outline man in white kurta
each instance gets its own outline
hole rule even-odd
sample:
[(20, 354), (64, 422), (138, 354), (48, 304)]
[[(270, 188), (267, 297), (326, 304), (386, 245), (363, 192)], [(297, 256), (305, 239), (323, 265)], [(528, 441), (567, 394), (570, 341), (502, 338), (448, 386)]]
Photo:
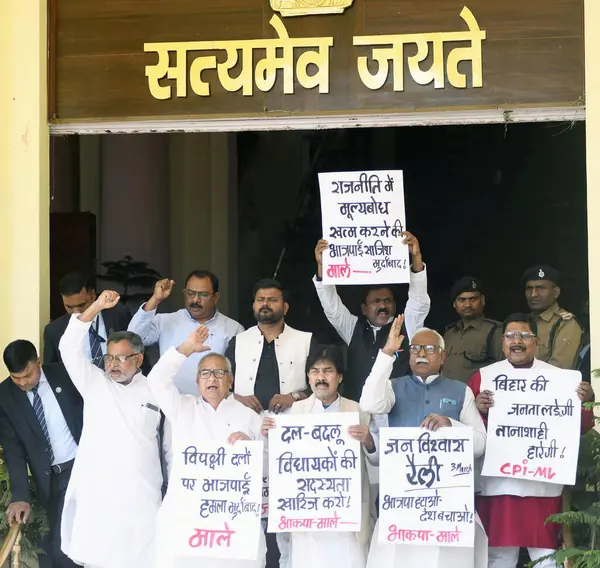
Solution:
[[(230, 392), (233, 380), (229, 361), (221, 354), (208, 352), (198, 365), (198, 396), (180, 394), (173, 382), (180, 368), (190, 355), (211, 350), (204, 344), (210, 333), (204, 325), (194, 330), (183, 344), (177, 348), (170, 348), (161, 358), (149, 375), (148, 380), (151, 390), (172, 427), (173, 452), (184, 451), (178, 445), (178, 440), (195, 436), (204, 441), (225, 442), (234, 443), (238, 440), (259, 440), (261, 424), (259, 415), (236, 400)], [(264, 533), (260, 531), (259, 551), (256, 560), (246, 560), (190, 557), (173, 557), (166, 542), (170, 520), (177, 516), (176, 504), (168, 489), (158, 517), (156, 564), (147, 567), (164, 568), (265, 568), (266, 546)]]
[(75, 562), (91, 568), (146, 568), (153, 564), (155, 520), (161, 501), (162, 480), (158, 436), (160, 413), (145, 378), (139, 371), (143, 358), (143, 346), (139, 337), (129, 332), (119, 332), (109, 337), (105, 359), (106, 373), (87, 360), (84, 347), (91, 323), (102, 309), (113, 307), (120, 300), (117, 292), (105, 291), (82, 315), (73, 314), (59, 346), (64, 365), (84, 401), (83, 431), (65, 499), (62, 521), (62, 550)]
[[(387, 413), (390, 427), (421, 427), (433, 430), (443, 427), (466, 426), (473, 428), (473, 440), (474, 458), (484, 454), (486, 439), (486, 431), (476, 406), (474, 395), (466, 385), (443, 376), (441, 370), (445, 357), (443, 338), (437, 332), (424, 328), (416, 332), (410, 343), (410, 363), (411, 375), (390, 379), (393, 368), (395, 354), (403, 343), (401, 315), (393, 323), (385, 346), (379, 353), (364, 387), (360, 401), (361, 410), (372, 413)], [(398, 544), (380, 544), (378, 540), (379, 520), (376, 525), (366, 568), (487, 568), (487, 537), (480, 520), (476, 514), (475, 540), (474, 548), (426, 546)], [(438, 405), (432, 404), (442, 396), (455, 396), (455, 392), (462, 396), (462, 404), (458, 403), (459, 397), (455, 401), (443, 397)]]
[[(361, 529), (357, 532), (290, 532), (290, 568), (365, 568), (373, 528), (372, 521), (373, 515), (369, 481), (366, 469), (366, 461), (377, 466), (378, 460), (377, 440), (369, 430), (370, 415), (360, 411), (358, 403), (340, 396), (337, 388), (343, 379), (344, 367), (343, 354), (338, 346), (321, 346), (310, 353), (307, 361), (308, 377), (313, 394), (307, 399), (294, 403), (291, 408), (291, 414), (311, 414), (345, 412), (360, 412), (360, 423), (350, 429), (349, 434), (362, 443), (363, 451), (361, 469), (362, 478), (361, 499), (362, 506), (361, 517)], [(266, 417), (263, 422), (263, 434), (268, 435), (268, 430), (276, 426), (276, 418)]]

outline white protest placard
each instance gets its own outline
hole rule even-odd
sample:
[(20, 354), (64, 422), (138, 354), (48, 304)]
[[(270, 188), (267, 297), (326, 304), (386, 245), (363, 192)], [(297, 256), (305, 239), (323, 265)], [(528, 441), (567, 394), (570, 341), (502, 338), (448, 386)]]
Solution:
[(361, 480), (361, 444), (349, 436), (348, 427), (359, 424), (359, 413), (292, 414), (277, 416), (275, 420), (276, 427), (269, 432), (269, 532), (346, 531), (359, 531), (361, 524), (362, 485)]
[(239, 441), (234, 444), (198, 443), (191, 438), (187, 440), (176, 440), (173, 446), (180, 449), (174, 452), (172, 473), (170, 477), (168, 498), (176, 500), (172, 508), (176, 513), (169, 522), (169, 546), (174, 557), (210, 557), (246, 560), (255, 560), (258, 554), (259, 536), (261, 530), (263, 443), (256, 441), (247, 442)]
[(262, 520), (268, 520), (269, 504), (269, 474), (268, 470), (269, 466), (268, 459), (268, 453), (266, 450), (264, 453), (263, 467), (262, 478), (262, 505), (261, 516)]
[(473, 430), (465, 427), (446, 427), (434, 432), (418, 428), (384, 428), (380, 430), (380, 487), (379, 542), (389, 544), (405, 544), (431, 546), (473, 547), (475, 534)]
[(403, 171), (386, 171), (319, 173), (322, 217), (322, 238), (328, 241), (329, 245), (323, 256), (323, 282), (327, 284), (354, 284), (409, 283), (410, 272), (408, 246), (402, 244), (402, 234), (406, 226), (403, 181)]
[(494, 405), (489, 411), (486, 449), (482, 475), (492, 477), (505, 477), (568, 485), (575, 483), (579, 449), (581, 421), (581, 402), (575, 392), (582, 378), (579, 371), (540, 368), (527, 370), (513, 369), (509, 375), (503, 374), (487, 378), (482, 374), (481, 390), (494, 391)]

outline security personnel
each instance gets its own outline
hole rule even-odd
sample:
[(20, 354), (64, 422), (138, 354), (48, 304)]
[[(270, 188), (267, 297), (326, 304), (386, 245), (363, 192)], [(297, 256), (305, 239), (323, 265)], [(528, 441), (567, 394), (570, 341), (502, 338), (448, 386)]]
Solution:
[(526, 271), (523, 276), (526, 300), (537, 325), (538, 333), (538, 359), (564, 369), (575, 369), (583, 337), (583, 329), (579, 323), (572, 314), (560, 308), (557, 302), (561, 292), (560, 283), (561, 276), (558, 270), (546, 265), (535, 265)]
[(469, 380), (472, 375), (482, 367), (502, 359), (502, 334), (501, 323), (484, 317), (485, 299), (482, 282), (478, 279), (471, 276), (465, 276), (456, 282), (452, 288), (451, 297), (455, 310), (461, 319), (445, 328), (444, 338), (446, 351), (446, 358), (443, 368), (444, 375), (451, 378), (465, 382)]

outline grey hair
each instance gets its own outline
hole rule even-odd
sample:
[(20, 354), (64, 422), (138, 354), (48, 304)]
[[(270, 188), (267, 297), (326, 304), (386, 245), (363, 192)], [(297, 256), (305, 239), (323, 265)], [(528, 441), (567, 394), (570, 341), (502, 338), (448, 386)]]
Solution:
[[(223, 355), (219, 353), (214, 351), (210, 351), (201, 359), (203, 360), (209, 357), (217, 357), (224, 361), (226, 365), (229, 372), (230, 373), (232, 373), (232, 366), (231, 362), (228, 358)], [(198, 366), (197, 371), (201, 370), (200, 369), (200, 365), (202, 362), (201, 360)]]
[(434, 330), (426, 327), (425, 327), (418, 329), (413, 335), (411, 339), (411, 340), (418, 334), (424, 332), (428, 332), (432, 333), (436, 336), (438, 340), (438, 345), (442, 348), (440, 349), (445, 350), (445, 343), (444, 339), (441, 334)]
[(130, 331), (118, 331), (110, 334), (107, 341), (107, 346), (111, 343), (117, 343), (124, 340), (129, 342), (135, 354), (144, 354), (145, 349), (141, 337), (137, 334)]

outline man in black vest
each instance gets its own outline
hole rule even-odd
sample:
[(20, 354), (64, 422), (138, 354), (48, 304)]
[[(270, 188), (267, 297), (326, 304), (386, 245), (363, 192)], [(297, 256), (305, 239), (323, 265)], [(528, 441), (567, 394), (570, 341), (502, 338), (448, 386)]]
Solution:
[(83, 401), (70, 379), (62, 363), (41, 366), (34, 344), (24, 340), (16, 340), (6, 347), (3, 358), (11, 377), (0, 384), (0, 441), (6, 461), (11, 485), (12, 499), (7, 510), (8, 523), (26, 522), (31, 509), (31, 497), (29, 487), (28, 466), (35, 483), (37, 501), (47, 510), (50, 530), (50, 545), (47, 556), (40, 556), (40, 567), (53, 566), (57, 568), (76, 568), (75, 564), (61, 551), (60, 529), (64, 499), (82, 430), (83, 414)]
[[(315, 253), (317, 264), (317, 273), (313, 281), (326, 317), (349, 348), (343, 391), (345, 397), (358, 402), (366, 379), (370, 372), (378, 352), (385, 345), (391, 325), (397, 312), (396, 305), (392, 289), (385, 284), (365, 287), (365, 292), (361, 306), (362, 318), (351, 314), (338, 295), (335, 286), (322, 284), (322, 254), (328, 245), (327, 241), (321, 240), (316, 244)], [(430, 299), (427, 293), (427, 276), (417, 238), (409, 232), (403, 232), (403, 244), (408, 245), (412, 261), (407, 303), (404, 310), (403, 334), (406, 339), (397, 354), (392, 376), (403, 376), (409, 373), (409, 358), (408, 345), (413, 334), (423, 326), (430, 309)]]

